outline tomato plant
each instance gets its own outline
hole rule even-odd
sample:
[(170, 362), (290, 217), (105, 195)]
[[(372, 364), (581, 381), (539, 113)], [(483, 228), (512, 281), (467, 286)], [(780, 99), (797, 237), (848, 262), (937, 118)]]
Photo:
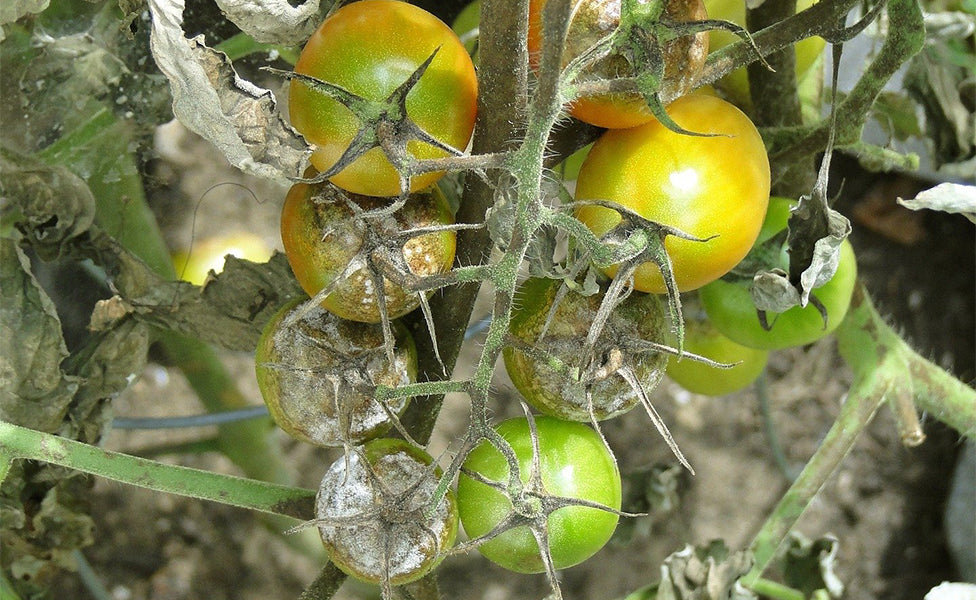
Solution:
[[(402, 398), (383, 404), (374, 397), (376, 385), (393, 387), (416, 381), (417, 351), (409, 331), (401, 325), (394, 324), (395, 345), (394, 362), (390, 363), (385, 352), (383, 331), (380, 326), (341, 319), (321, 308), (313, 309), (293, 325), (286, 326), (286, 318), (304, 301), (300, 299), (286, 305), (268, 322), (256, 349), (255, 360), (258, 385), (273, 418), (280, 428), (293, 437), (318, 446), (337, 446), (347, 443), (359, 444), (376, 437), (390, 428), (394, 416), (402, 413), (408, 402)], [(359, 364), (359, 369), (350, 369), (346, 366), (352, 362)]]
[(331, 561), (346, 573), (364, 581), (388, 585), (401, 585), (419, 579), (436, 566), (455, 542), (458, 526), (457, 501), (450, 491), (432, 508), (428, 506), (441, 473), (439, 468), (430, 468), (434, 461), (425, 451), (402, 440), (380, 438), (334, 462), (324, 476), (316, 498), (315, 509), (319, 530)]
[[(656, 121), (636, 128), (606, 131), (594, 144), (579, 173), (576, 190), (576, 201), (609, 200), (635, 211), (648, 220), (672, 227), (707, 241), (696, 241), (669, 237), (665, 243), (679, 291), (693, 290), (724, 275), (748, 253), (761, 227), (768, 203), (770, 180), (769, 165), (763, 142), (751, 121), (732, 104), (711, 96), (695, 94), (681, 98), (668, 107), (669, 114), (683, 128), (696, 132), (718, 134), (713, 137), (692, 136), (675, 133)], [(602, 206), (582, 205), (575, 214), (599, 237), (611, 230), (622, 219), (617, 211)], [(660, 293), (666, 289), (658, 267), (646, 262), (635, 272), (635, 288), (641, 291)]]
[[(473, 65), (467, 51), (450, 28), (431, 14), (410, 4), (396, 0), (363, 0), (342, 7), (327, 18), (307, 42), (295, 67), (295, 71), (337, 85), (368, 100), (383, 101), (400, 86), (436, 51), (433, 62), (406, 97), (406, 115), (430, 136), (456, 149), (465, 150), (472, 133), (476, 111), (477, 82)], [(290, 86), (289, 109), (292, 124), (315, 147), (310, 161), (321, 172), (328, 170), (345, 153), (361, 127), (360, 121), (345, 105), (294, 80)], [(401, 192), (398, 174), (381, 149), (375, 146), (330, 179), (339, 187), (355, 193), (374, 196), (394, 196)], [(418, 140), (410, 140), (407, 151), (416, 158), (439, 158), (447, 155), (444, 151)], [(425, 189), (442, 176), (442, 171), (413, 176), (410, 181), (410, 191)]]
[[(462, 472), (458, 482), (458, 502), (461, 524), (472, 539), (485, 535), (513, 511), (531, 512), (541, 497), (548, 495), (587, 500), (619, 511), (621, 500), (621, 479), (615, 460), (597, 433), (587, 425), (538, 416), (535, 420), (538, 439), (539, 476), (542, 489), (525, 488), (525, 495), (519, 495), (514, 505), (509, 495)], [(587, 506), (565, 506), (548, 515), (547, 524), (549, 547), (555, 568), (565, 568), (586, 560), (606, 544), (615, 529), (618, 518), (614, 513)], [(478, 546), (480, 552), (494, 562), (508, 569), (523, 573), (535, 573), (544, 571), (544, 563), (535, 539), (527, 526), (521, 526), (504, 532)], [(519, 474), (522, 484), (531, 484), (533, 449), (529, 423), (524, 417), (503, 421), (495, 430), (509, 443), (519, 461)], [(473, 450), (464, 462), (464, 469), (505, 486), (509, 477), (508, 463), (501, 452), (486, 441)]]
[[(751, 105), (747, 68), (740, 67), (722, 78), (716, 85), (737, 104), (746, 107)], [(826, 42), (819, 35), (803, 39), (795, 44), (796, 60), (796, 74), (798, 79), (805, 75), (814, 65), (822, 53)], [(705, 5), (710, 18), (726, 20), (745, 27), (746, 23), (746, 4), (740, 0), (705, 0)], [(738, 41), (739, 37), (726, 30), (717, 29), (709, 31), (709, 50), (713, 52)], [(819, 0), (798, 0), (795, 7), (798, 12), (815, 4)]]
[[(401, 232), (408, 229), (454, 223), (446, 199), (436, 186), (410, 196), (403, 208), (392, 217), (374, 217), (364, 221), (356, 220), (346, 201), (352, 202), (365, 211), (381, 208), (387, 201), (366, 196), (348, 195), (327, 183), (314, 185), (299, 183), (290, 188), (282, 209), (281, 236), (290, 265), (298, 281), (311, 297), (333, 284), (335, 290), (325, 298), (322, 306), (344, 319), (377, 323), (381, 319), (373, 273), (365, 265), (344, 276), (344, 272), (353, 260), (365, 260), (371, 252), (387, 250), (392, 260), (401, 259), (412, 274), (422, 276), (449, 271), (454, 259), (456, 237), (454, 231), (439, 231), (405, 239)], [(389, 318), (395, 318), (414, 310), (420, 303), (419, 297), (385, 278), (383, 284)]]
[(646, 391), (652, 390), (662, 378), (665, 357), (659, 352), (637, 352), (625, 347), (628, 339), (661, 340), (666, 328), (662, 305), (656, 296), (634, 293), (615, 308), (591, 352), (586, 353), (586, 337), (605, 295), (601, 293), (586, 296), (572, 290), (562, 298), (547, 326), (547, 321), (561, 281), (531, 277), (518, 290), (509, 333), (516, 339), (545, 353), (549, 359), (559, 360), (563, 370), (557, 370), (546, 360), (510, 345), (503, 350), (505, 367), (517, 389), (533, 407), (546, 414), (568, 420), (589, 422), (591, 418), (602, 420), (628, 412), (639, 403), (639, 395), (618, 371), (624, 364), (612, 364), (626, 354), (627, 366)]
[(694, 393), (712, 396), (720, 396), (744, 389), (758, 378), (765, 367), (768, 357), (768, 352), (738, 344), (720, 333), (710, 322), (704, 319), (687, 319), (685, 323), (683, 349), (719, 363), (734, 364), (731, 368), (716, 367), (686, 356), (679, 359), (673, 356), (668, 357), (666, 375), (685, 389)]
[[(650, 387), (681, 326), (682, 297), (659, 298), (631, 289), (633, 269), (645, 261), (668, 267), (665, 240), (684, 290), (715, 278), (757, 240), (774, 265), (784, 264), (778, 201), (761, 220), (768, 184), (761, 142), (741, 115), (717, 99), (679, 98), (670, 110), (687, 130), (717, 132), (718, 138), (679, 136), (647, 124), (607, 135), (595, 146), (580, 177), (580, 217), (605, 233), (596, 237), (559, 202), (568, 195), (546, 169), (598, 135), (596, 128), (568, 118), (570, 99), (639, 88), (652, 107), (660, 77), (667, 97), (756, 58), (744, 45), (697, 71), (697, 35), (687, 52), (659, 61), (662, 44), (698, 27), (670, 13), (634, 24), (628, 15), (594, 55), (612, 47), (617, 57), (580, 72), (560, 70), (563, 39), (538, 42), (552, 55), (532, 78), (528, 56), (529, 0), (484, 0), (478, 140), (469, 144), (475, 77), (458, 44), (435, 20), (405, 3), (376, 0), (332, 4), (265, 2), (126, 3), (57, 0), (6, 3), (2, 12), (0, 174), (0, 328), (11, 351), (1, 359), (0, 472), (2, 502), (0, 596), (97, 596), (101, 587), (143, 590), (175, 573), (196, 587), (212, 581), (206, 560), (187, 566), (180, 527), (149, 540), (150, 555), (163, 545), (170, 561), (138, 581), (114, 567), (115, 552), (77, 552), (93, 540), (88, 494), (126, 493), (109, 485), (92, 489), (78, 471), (191, 499), (247, 508), (278, 533), (303, 520), (314, 528), (270, 546), (268, 569), (300, 564), (299, 570), (229, 595), (292, 597), (333, 597), (345, 575), (323, 559), (322, 544), (347, 573), (380, 584), (383, 598), (438, 596), (433, 569), (452, 543), (458, 526), (451, 488), (457, 483), (467, 500), (468, 530), (493, 560), (522, 571), (545, 570), (552, 597), (564, 597), (556, 570), (586, 558), (611, 535), (621, 502), (618, 470), (598, 428), (545, 416), (492, 426), (492, 415), (516, 408), (499, 405), (498, 356), (539, 410), (563, 415), (570, 400), (578, 418), (609, 416), (633, 402), (641, 358), (657, 364), (642, 381)], [(653, 513), (654, 540), (634, 538), (633, 591), (588, 582), (590, 596), (731, 597), (740, 592), (780, 598), (840, 596), (834, 576), (807, 577), (818, 557), (843, 556), (834, 540), (804, 541), (790, 532), (880, 407), (891, 407), (899, 431), (875, 436), (889, 457), (925, 437), (917, 411), (942, 419), (964, 436), (976, 430), (975, 391), (911, 349), (874, 308), (866, 287), (859, 286), (835, 344), (851, 386), (839, 403), (836, 382), (806, 381), (818, 397), (809, 422), (788, 423), (797, 443), (820, 446), (775, 506), (782, 480), (757, 459), (757, 440), (719, 447), (730, 435), (710, 435), (694, 454), (703, 468), (690, 491), (671, 467), (628, 465), (628, 507)], [(806, 225), (827, 223), (834, 235), (847, 224), (819, 201), (832, 186), (831, 153), (840, 148), (879, 169), (912, 165), (912, 158), (860, 138), (871, 113), (913, 114), (925, 97), (956, 107), (974, 45), (933, 31), (917, 0), (874, 1), (855, 18), (856, 0), (823, 0), (807, 15), (774, 23), (779, 3), (770, 2), (753, 16), (771, 26), (753, 48), (778, 66), (776, 50), (810, 33), (845, 42), (867, 26), (876, 35), (860, 76), (827, 117), (797, 113), (790, 80), (754, 69), (765, 91), (760, 105), (779, 186), (813, 197)], [(361, 184), (369, 197), (306, 181), (290, 191), (281, 219), (288, 255), (234, 269), (203, 290), (177, 280), (163, 240), (182, 219), (156, 221), (148, 203), (202, 197), (213, 178), (259, 176), (277, 183), (294, 178), (311, 158), (342, 185)], [(754, 426), (749, 411), (696, 411), (663, 405), (667, 396), (639, 394), (653, 426), (690, 471), (665, 423), (676, 417), (679, 440), (693, 431), (736, 433)], [(293, 115), (311, 144), (288, 126), (271, 91), (248, 79), (264, 59), (273, 64), (312, 35), (319, 13), (335, 12), (308, 45), (297, 72), (277, 71), (291, 81)], [(337, 445), (331, 467), (315, 450), (282, 441), (222, 359), (245, 362), (258, 343), (256, 369), (274, 417), (304, 441)], [(753, 540), (735, 539), (741, 550), (686, 546), (658, 564), (647, 563), (684, 544), (670, 535), (705, 530), (701, 515), (757, 524)], [(588, 45), (587, 19), (679, 6), (666, 0), (560, 1), (575, 10), (568, 55)], [(224, 545), (213, 568), (222, 568), (253, 530), (239, 520), (218, 529), (218, 517), (190, 540), (195, 556)], [(109, 428), (204, 426), (186, 445), (157, 447), (136, 433), (105, 440)], [(616, 422), (601, 424), (628, 460), (644, 461), (652, 427)], [(153, 341), (199, 398), (172, 397), (148, 362)], [(249, 217), (250, 227), (273, 224), (228, 197), (195, 205), (201, 219)], [(877, 506), (870, 489), (821, 516), (854, 522)], [(452, 173), (442, 185), (465, 224), (453, 225), (444, 201), (430, 186), (405, 194), (437, 176), (418, 175), (428, 167)], [(218, 449), (224, 456), (188, 460), (210, 471), (124, 453), (150, 454)], [(164, 397), (171, 411), (200, 402), (208, 414), (132, 419)], [(465, 343), (476, 296), (492, 311), (485, 336)], [(754, 483), (760, 502), (741, 502), (741, 494), (701, 494), (725, 485), (719, 478)], [(124, 515), (131, 531), (174, 510), (147, 504)], [(552, 282), (519, 284), (526, 273), (569, 281), (574, 291), (556, 309)], [(451, 565), (451, 595), (468, 598), (482, 581)], [(810, 228), (793, 230), (792, 276), (809, 257)], [(468, 423), (437, 417), (447, 393), (470, 407)], [(946, 173), (964, 165), (967, 148), (935, 143)], [(927, 118), (925, 131), (952, 142), (958, 126)], [(419, 448), (447, 443), (444, 472)], [(953, 277), (956, 266), (933, 251), (930, 272)], [(875, 544), (861, 556), (868, 567), (898, 548)], [(274, 318), (277, 309), (303, 294), (298, 279), (315, 299)], [(837, 371), (803, 369), (768, 389), (773, 397), (804, 374)], [(885, 87), (900, 70), (911, 93), (901, 98)], [(392, 423), (403, 441), (364, 441)], [(204, 139), (174, 138), (173, 116)], [(461, 4), (423, 0), (446, 19)], [(87, 574), (80, 582), (51, 572), (70, 564)], [(590, 262), (625, 273), (607, 285)], [(451, 267), (455, 231), (465, 230), (457, 268)], [(671, 310), (671, 333), (656, 331), (664, 304)], [(323, 567), (315, 581), (293, 547)], [(637, 280), (662, 290), (653, 266)], [(772, 451), (781, 418), (765, 420)], [(420, 301), (425, 314), (389, 322)], [(685, 345), (700, 349), (692, 318)], [(221, 590), (193, 589), (188, 596), (221, 597)], [(614, 96), (597, 116), (617, 116)], [(810, 181), (818, 154), (824, 156), (815, 187)], [(831, 327), (840, 320), (840, 308), (827, 306)], [(299, 486), (317, 475), (320, 493)], [(244, 477), (223, 474), (228, 458)], [(145, 183), (168, 188), (146, 198)], [(391, 587), (423, 577), (399, 595)], [(515, 598), (520, 581), (497, 592)], [(737, 510), (767, 507), (765, 518)], [(748, 325), (756, 311), (728, 320)], [(789, 321), (772, 317), (773, 333)], [(459, 428), (435, 432), (447, 420)]]
[(241, 231), (225, 235), (212, 237), (193, 244), (187, 249), (173, 254), (173, 265), (180, 278), (196, 285), (204, 285), (211, 271), (218, 273), (222, 271), (226, 256), (230, 255), (255, 262), (266, 262), (273, 253), (263, 239), (249, 232)]
[[(824, 285), (814, 289), (812, 294), (822, 304), (826, 314), (826, 321), (813, 302), (804, 307), (796, 306), (782, 313), (767, 315), (769, 330), (763, 327), (753, 303), (748, 281), (716, 281), (702, 288), (699, 293), (703, 308), (718, 330), (736, 342), (754, 348), (773, 350), (811, 343), (834, 331), (846, 315), (851, 299), (857, 275), (856, 258), (850, 242), (845, 239), (841, 244), (838, 267), (834, 277)], [(767, 241), (786, 228), (791, 200), (773, 197), (770, 203), (771, 208), (760, 238)], [(789, 258), (784, 247), (781, 252), (773, 253), (779, 263), (772, 266), (788, 270)]]
[[(572, 18), (562, 57), (562, 65), (565, 66), (615, 29), (620, 21), (621, 0), (574, 0)], [(643, 96), (636, 92), (627, 94), (605, 94), (584, 96), (573, 102), (570, 109), (573, 116), (583, 121), (600, 127), (615, 128), (629, 128), (651, 121), (654, 117)], [(700, 33), (693, 36), (678, 37), (668, 41), (663, 45), (664, 75), (659, 92), (664, 96), (677, 97), (689, 91), (704, 63), (708, 49), (708, 33)], [(662, 19), (677, 22), (700, 20), (707, 18), (704, 5), (701, 0), (665, 0)], [(531, 0), (529, 10), (528, 48), (531, 60), (536, 67), (544, 40), (542, 32), (542, 12), (547, 0)], [(635, 75), (634, 69), (622, 55), (612, 55), (592, 66), (587, 78), (610, 79)]]

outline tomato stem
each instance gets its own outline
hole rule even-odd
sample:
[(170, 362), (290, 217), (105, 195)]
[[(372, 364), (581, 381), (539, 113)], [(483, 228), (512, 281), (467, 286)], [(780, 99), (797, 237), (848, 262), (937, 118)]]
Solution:
[(307, 490), (186, 467), (165, 464), (152, 460), (101, 449), (84, 443), (0, 421), (0, 458), (7, 469), (12, 459), (39, 460), (143, 488), (216, 502), (296, 519), (311, 517), (314, 492)]

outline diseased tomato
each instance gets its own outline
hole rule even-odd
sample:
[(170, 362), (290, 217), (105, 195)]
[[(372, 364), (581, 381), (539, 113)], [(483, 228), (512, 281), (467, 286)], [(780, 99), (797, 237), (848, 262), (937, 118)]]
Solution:
[[(366, 246), (383, 244), (390, 253), (401, 252), (407, 268), (414, 275), (425, 276), (448, 271), (453, 264), (456, 234), (452, 231), (430, 233), (404, 240), (398, 249), (391, 247), (404, 230), (454, 223), (446, 198), (435, 185), (423, 192), (411, 194), (404, 206), (391, 217), (371, 217), (365, 221), (353, 219), (353, 213), (346, 202), (353, 202), (365, 211), (382, 208), (387, 200), (344, 193), (327, 182), (320, 184), (296, 184), (289, 191), (282, 209), (281, 228), (282, 241), (291, 267), (298, 281), (309, 295), (313, 296), (342, 275), (349, 264), (357, 255), (374, 251)], [(345, 319), (373, 323), (381, 320), (375, 284), (366, 268), (359, 268), (341, 280), (322, 304), (327, 310)], [(420, 303), (419, 296), (385, 278), (384, 290), (389, 318), (395, 318), (414, 310)]]
[(409, 331), (397, 322), (393, 328), (395, 339), (394, 362), (390, 363), (385, 352), (384, 335), (381, 326), (340, 319), (322, 308), (315, 308), (290, 327), (284, 325), (286, 318), (305, 300), (299, 299), (285, 306), (267, 323), (254, 355), (259, 388), (273, 418), (280, 428), (297, 439), (319, 446), (340, 446), (347, 443), (360, 444), (381, 435), (392, 426), (392, 416), (401, 414), (407, 405), (407, 398), (396, 399), (384, 405), (373, 396), (378, 385), (394, 387), (417, 381), (417, 351)]
[[(366, 99), (380, 101), (390, 97), (436, 49), (437, 56), (406, 98), (406, 110), (411, 120), (432, 137), (458, 150), (465, 150), (472, 133), (476, 114), (477, 81), (473, 65), (467, 51), (450, 28), (431, 14), (411, 4), (394, 0), (362, 0), (344, 6), (329, 16), (307, 42), (295, 67), (295, 71), (339, 86)], [(290, 86), (289, 109), (292, 124), (315, 148), (310, 161), (322, 173), (333, 166), (347, 149), (361, 127), (358, 117), (343, 104), (294, 80)], [(401, 193), (398, 175), (380, 148), (373, 148), (332, 178), (334, 184), (353, 193), (375, 196), (393, 196)], [(415, 158), (438, 158), (446, 156), (445, 152), (421, 141), (408, 142), (408, 150)], [(444, 174), (436, 172), (411, 177), (410, 191), (425, 189)]]
[[(571, 21), (562, 58), (563, 67), (608, 34), (615, 30), (620, 20), (621, 0), (574, 0)], [(633, 93), (590, 96), (577, 99), (571, 106), (571, 115), (583, 121), (600, 127), (615, 128), (630, 128), (655, 119), (642, 95)], [(708, 53), (708, 33), (704, 32), (695, 35), (676, 38), (664, 44), (664, 77), (660, 91), (663, 96), (676, 97), (689, 91), (703, 65)], [(548, 0), (531, 0), (529, 10), (528, 48), (532, 65), (536, 68), (544, 41), (542, 31), (542, 11)], [(708, 18), (702, 0), (665, 0), (663, 18), (677, 22), (700, 20)], [(623, 56), (613, 55), (599, 62), (584, 79), (592, 80), (631, 77), (635, 74), (629, 62)]]
[[(584, 162), (577, 179), (576, 200), (609, 200), (635, 211), (645, 218), (709, 241), (701, 242), (669, 237), (664, 245), (671, 260), (679, 291), (693, 290), (724, 275), (748, 253), (759, 232), (768, 204), (770, 181), (769, 165), (762, 139), (752, 122), (732, 104), (712, 96), (694, 94), (680, 98), (668, 107), (669, 114), (681, 126), (690, 131), (719, 134), (713, 138), (677, 134), (656, 121), (632, 129), (607, 131), (595, 144)], [(576, 216), (598, 236), (602, 236), (621, 221), (618, 211), (601, 206), (585, 205), (577, 209)], [(635, 288), (645, 292), (664, 293), (666, 289), (658, 267), (652, 263), (644, 263), (635, 272)]]
[[(546, 417), (537, 417), (540, 473), (543, 486), (549, 495), (588, 500), (619, 511), (621, 501), (621, 479), (615, 460), (597, 433), (587, 425)], [(551, 511), (547, 520), (549, 547), (555, 569), (567, 568), (586, 560), (606, 544), (615, 529), (618, 518), (616, 514), (591, 507), (567, 506)], [(512, 500), (503, 493), (461, 472), (458, 483), (458, 505), (461, 522), (469, 537), (475, 538), (486, 534), (514, 510)], [(520, 525), (478, 546), (479, 551), (492, 561), (510, 570), (522, 573), (539, 573), (545, 569), (538, 545), (529, 528)], [(503, 422), (496, 427), (497, 432), (509, 443), (518, 458), (520, 479), (524, 484), (528, 481), (533, 453), (529, 424), (525, 418), (515, 418)], [(509, 476), (508, 463), (502, 454), (488, 442), (483, 442), (470, 453), (463, 465), (464, 469), (505, 485)], [(530, 512), (538, 505), (538, 496), (526, 494), (515, 502), (523, 511)]]
[(601, 292), (588, 297), (572, 290), (562, 298), (541, 341), (540, 336), (560, 286), (559, 280), (532, 278), (525, 281), (517, 291), (510, 329), (512, 337), (561, 361), (568, 372), (559, 372), (544, 360), (511, 346), (504, 347), (503, 354), (506, 369), (514, 384), (530, 405), (543, 413), (567, 420), (589, 422), (592, 416), (601, 421), (630, 411), (640, 402), (637, 393), (618, 371), (625, 366), (629, 367), (646, 392), (650, 392), (662, 378), (666, 356), (656, 352), (636, 352), (626, 344), (633, 339), (663, 341), (667, 327), (659, 297), (634, 292), (615, 308), (594, 347), (593, 356), (587, 357), (585, 352), (586, 338), (604, 296)]
[(731, 368), (718, 368), (687, 357), (679, 359), (674, 356), (669, 356), (666, 370), (667, 376), (687, 390), (694, 393), (712, 396), (720, 396), (744, 389), (759, 377), (767, 362), (769, 352), (740, 345), (723, 335), (706, 319), (686, 319), (684, 333), (684, 350), (721, 363), (736, 365)]
[(376, 439), (334, 462), (324, 476), (317, 495), (315, 510), (319, 531), (331, 561), (344, 572), (358, 579), (373, 583), (387, 582), (393, 585), (401, 585), (419, 579), (439, 564), (454, 543), (458, 528), (458, 512), (454, 494), (450, 490), (433, 509), (429, 505), (442, 471), (431, 467), (433, 460), (426, 452), (399, 439)]
[[(733, 282), (720, 279), (703, 287), (699, 292), (702, 306), (717, 329), (735, 342), (754, 348), (772, 350), (809, 344), (831, 333), (842, 321), (849, 307), (857, 274), (856, 258), (851, 244), (845, 239), (841, 245), (838, 267), (834, 277), (824, 285), (813, 290), (813, 295), (822, 303), (827, 315), (826, 326), (820, 312), (812, 303), (804, 307), (796, 306), (782, 313), (767, 313), (767, 320), (771, 327), (768, 331), (762, 327), (750, 291), (751, 281)], [(786, 228), (792, 201), (784, 198), (771, 198), (770, 209), (760, 240), (767, 240)], [(772, 266), (788, 270), (789, 258), (784, 248), (778, 255), (779, 263)]]

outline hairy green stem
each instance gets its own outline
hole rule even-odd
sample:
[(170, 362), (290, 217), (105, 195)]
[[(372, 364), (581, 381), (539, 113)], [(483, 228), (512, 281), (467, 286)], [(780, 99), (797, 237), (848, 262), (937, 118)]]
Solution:
[[(861, 132), (874, 102), (892, 76), (904, 63), (921, 49), (925, 40), (925, 28), (921, 10), (917, 0), (889, 0), (887, 7), (888, 24), (887, 35), (880, 49), (848, 95), (837, 105), (835, 138), (837, 147), (855, 144), (860, 140)], [(800, 158), (822, 151), (826, 144), (830, 126), (828, 119), (810, 128), (784, 129), (777, 139), (767, 139), (771, 162), (786, 165), (791, 164)]]
[(918, 409), (954, 428), (968, 438), (976, 437), (976, 391), (914, 351), (877, 311), (862, 286), (855, 289), (850, 311), (836, 333), (840, 353), (854, 372), (856, 379), (866, 380), (875, 387), (889, 385), (900, 394), (892, 395), (893, 401), (901, 403), (893, 406), (897, 414), (905, 410), (904, 401), (913, 402)]
[(283, 522), (294, 525), (293, 519), (307, 519), (312, 515), (313, 491), (180, 466), (163, 464), (156, 461), (100, 449), (90, 445), (0, 421), (0, 451), (7, 457), (43, 461), (120, 482), (162, 492), (211, 501), (290, 518)]
[(790, 531), (829, 477), (847, 454), (884, 400), (884, 394), (872, 395), (866, 384), (852, 386), (837, 418), (818, 449), (780, 501), (755, 537), (750, 548), (755, 557), (755, 566), (742, 580), (743, 584), (751, 588), (773, 559)]
[(895, 410), (905, 411), (906, 390), (910, 392), (907, 397), (920, 408), (969, 437), (976, 435), (976, 392), (912, 350), (877, 312), (861, 285), (856, 288), (849, 313), (836, 332), (839, 352), (854, 372), (854, 381), (838, 416), (821, 444), (755, 537), (751, 546), (756, 561), (753, 570), (743, 578), (743, 583), (751, 587), (770, 563), (789, 532), (862, 433), (879, 407), (887, 403), (896, 403)]

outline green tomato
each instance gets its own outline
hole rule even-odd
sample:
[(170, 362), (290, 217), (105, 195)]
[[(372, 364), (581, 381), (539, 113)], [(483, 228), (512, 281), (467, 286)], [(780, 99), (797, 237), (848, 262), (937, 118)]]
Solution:
[[(796, 306), (782, 313), (767, 313), (767, 321), (772, 327), (767, 331), (762, 326), (751, 297), (750, 282), (734, 282), (718, 280), (700, 288), (699, 295), (703, 308), (716, 329), (737, 343), (754, 348), (772, 350), (809, 344), (831, 333), (842, 321), (849, 307), (857, 274), (856, 258), (851, 244), (845, 239), (841, 244), (838, 268), (833, 278), (822, 286), (813, 290), (813, 294), (823, 305), (827, 314), (826, 326), (820, 312), (812, 303), (804, 307)], [(785, 228), (791, 201), (783, 198), (771, 198), (769, 216), (763, 229), (768, 238)], [(784, 270), (788, 270), (788, 257), (785, 251), (779, 254), (780, 264), (776, 265)]]
[[(751, 106), (751, 101), (747, 71), (744, 67), (731, 72), (718, 82), (717, 86), (725, 92), (733, 102), (744, 107)], [(745, 27), (746, 9), (744, 0), (704, 0), (709, 18), (726, 20)], [(815, 36), (800, 41), (795, 45), (796, 59), (796, 72), (798, 80), (810, 70), (822, 53), (826, 42), (823, 38)], [(713, 52), (740, 40), (738, 36), (726, 30), (710, 30), (709, 35), (709, 51)], [(819, 0), (798, 0), (796, 10), (801, 12), (814, 4)]]
[[(540, 476), (549, 495), (589, 500), (619, 511), (621, 503), (621, 479), (615, 460), (597, 433), (587, 425), (546, 417), (535, 417), (539, 446)], [(567, 506), (553, 511), (548, 517), (548, 535), (551, 556), (556, 569), (567, 568), (586, 560), (606, 544), (615, 529), (618, 519), (616, 514), (591, 507)], [(461, 473), (458, 483), (458, 505), (461, 523), (472, 539), (486, 534), (514, 510), (512, 501), (502, 492)], [(503, 567), (521, 573), (537, 573), (545, 570), (542, 557), (535, 539), (526, 525), (509, 530), (479, 546), (481, 554)], [(525, 484), (530, 473), (533, 450), (528, 421), (524, 418), (514, 418), (499, 424), (496, 430), (511, 446), (519, 461), (520, 478)], [(466, 458), (463, 468), (504, 485), (508, 480), (508, 463), (500, 452), (488, 442), (482, 442)], [(538, 499), (526, 494), (528, 504)]]
[(707, 320), (685, 321), (684, 342), (684, 350), (723, 363), (734, 363), (734, 367), (728, 369), (715, 367), (687, 357), (679, 359), (673, 356), (669, 358), (665, 374), (685, 389), (694, 393), (712, 396), (720, 396), (744, 389), (758, 378), (767, 363), (768, 351), (743, 346), (723, 335)]

